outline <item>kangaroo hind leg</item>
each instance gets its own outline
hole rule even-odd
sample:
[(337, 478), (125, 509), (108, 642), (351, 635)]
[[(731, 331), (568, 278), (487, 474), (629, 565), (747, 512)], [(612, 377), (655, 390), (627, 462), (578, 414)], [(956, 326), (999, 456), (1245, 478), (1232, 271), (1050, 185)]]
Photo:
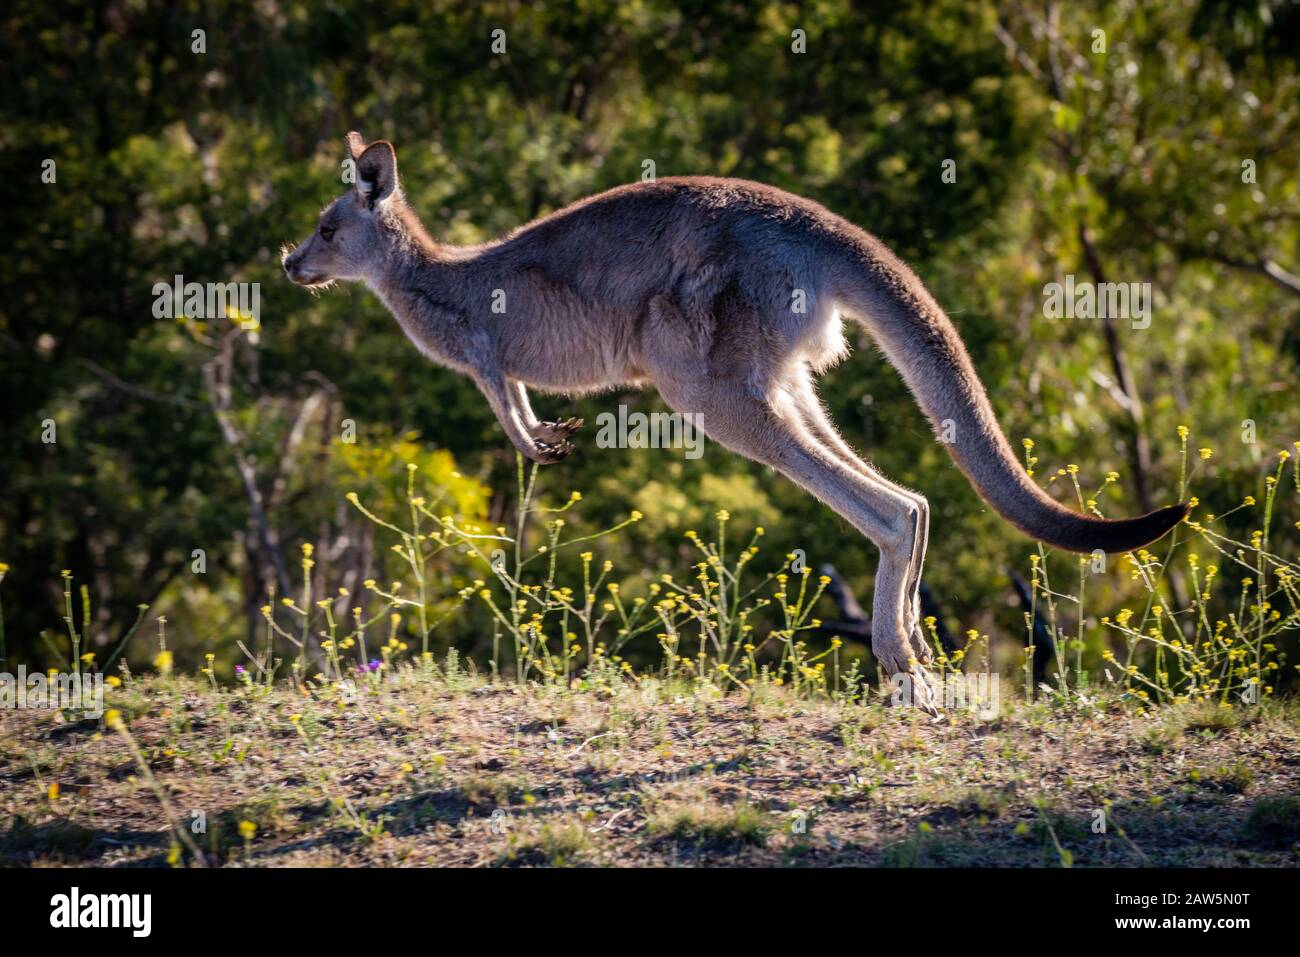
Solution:
[(922, 631), (920, 597), (920, 585), (928, 542), (930, 511), (928, 501), (921, 495), (894, 483), (857, 455), (839, 433), (816, 393), (808, 370), (802, 370), (789, 380), (790, 395), (809, 434), (856, 475), (858, 480), (875, 487), (884, 487), (912, 501), (916, 507), (916, 521), (905, 589), (907, 605), (905, 627), (914, 652), (921, 662), (929, 662), (933, 656), (930, 644)]
[(705, 433), (733, 451), (774, 468), (829, 506), (879, 548), (880, 560), (874, 586), (872, 622), (872, 650), (889, 675), (909, 675), (914, 703), (934, 713), (927, 677), (908, 632), (906, 591), (918, 520), (916, 502), (884, 486), (869, 483), (834, 456), (808, 433), (794, 403), (774, 390), (775, 403), (755, 397), (741, 381), (723, 378), (678, 389), (671, 383), (659, 383), (661, 395), (678, 412), (700, 412)]

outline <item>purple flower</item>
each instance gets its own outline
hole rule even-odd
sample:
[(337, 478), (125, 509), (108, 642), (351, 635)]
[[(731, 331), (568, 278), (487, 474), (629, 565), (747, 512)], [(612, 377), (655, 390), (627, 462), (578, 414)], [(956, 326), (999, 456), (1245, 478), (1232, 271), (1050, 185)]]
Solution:
[(245, 673), (245, 669), (242, 665), (236, 664), (234, 668), (236, 674), (242, 675)]
[(381, 662), (377, 659), (372, 659), (369, 663), (368, 667), (370, 671), (379, 671), (381, 666)]

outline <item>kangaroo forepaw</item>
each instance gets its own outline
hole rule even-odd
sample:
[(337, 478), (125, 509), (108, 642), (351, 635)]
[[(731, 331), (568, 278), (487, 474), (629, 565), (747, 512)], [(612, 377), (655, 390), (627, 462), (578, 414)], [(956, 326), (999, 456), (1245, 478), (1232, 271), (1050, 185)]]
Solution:
[(535, 453), (532, 457), (534, 461), (543, 464), (555, 464), (567, 458), (572, 452), (574, 447), (567, 441), (562, 440), (554, 443), (538, 439), (534, 439)]
[(570, 417), (563, 420), (552, 422), (541, 422), (530, 430), (535, 439), (553, 445), (557, 445), (562, 443), (573, 435), (583, 426), (584, 422), (582, 418)]

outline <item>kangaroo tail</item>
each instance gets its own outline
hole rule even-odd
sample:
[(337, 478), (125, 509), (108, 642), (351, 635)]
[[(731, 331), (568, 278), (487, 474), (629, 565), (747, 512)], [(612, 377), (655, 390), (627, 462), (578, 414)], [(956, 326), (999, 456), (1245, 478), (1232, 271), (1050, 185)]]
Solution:
[(875, 238), (862, 234), (867, 241), (854, 243), (852, 260), (836, 285), (836, 302), (844, 313), (865, 325), (912, 392), (954, 460), (979, 494), (998, 514), (1031, 537), (1060, 548), (1078, 552), (1125, 552), (1159, 539), (1185, 518), (1190, 508), (1186, 503), (1165, 507), (1139, 517), (1110, 520), (1079, 514), (1054, 501), (1027, 475), (999, 427), (986, 394), (956, 328), (916, 276)]

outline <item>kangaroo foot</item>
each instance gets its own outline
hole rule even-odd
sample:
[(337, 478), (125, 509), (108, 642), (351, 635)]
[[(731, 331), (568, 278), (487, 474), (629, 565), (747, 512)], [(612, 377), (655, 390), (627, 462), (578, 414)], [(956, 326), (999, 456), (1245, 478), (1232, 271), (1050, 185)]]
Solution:
[(892, 640), (878, 641), (873, 639), (872, 646), (873, 652), (889, 677), (889, 688), (887, 692), (891, 704), (906, 706), (915, 706), (931, 716), (938, 716), (939, 712), (931, 683), (931, 677), (912, 648), (912, 641), (896, 635)]
[(923, 626), (919, 623), (913, 625), (909, 632), (910, 646), (914, 655), (921, 664), (930, 664), (933, 660), (934, 655), (932, 646)]

